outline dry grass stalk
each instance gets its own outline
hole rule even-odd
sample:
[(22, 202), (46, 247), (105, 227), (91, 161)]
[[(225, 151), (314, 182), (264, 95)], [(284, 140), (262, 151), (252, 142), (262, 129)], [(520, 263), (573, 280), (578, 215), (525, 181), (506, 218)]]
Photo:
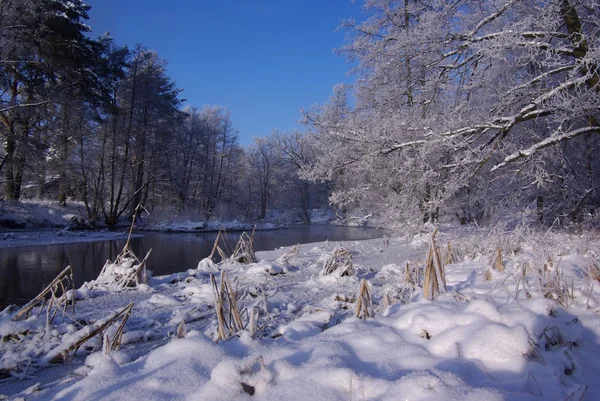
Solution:
[(505, 268), (505, 265), (503, 260), (502, 251), (502, 250), (499, 246), (496, 251), (496, 256), (493, 263), (494, 268), (498, 271), (503, 272)]
[(368, 283), (365, 279), (362, 279), (360, 285), (357, 297), (355, 312), (355, 315), (359, 318), (364, 319), (374, 317), (373, 305), (372, 300), (370, 289)]
[(415, 283), (410, 267), (409, 263), (407, 260), (405, 270), (404, 281), (406, 284), (410, 284), (414, 285)]
[(178, 324), (176, 332), (176, 337), (180, 339), (186, 337), (187, 333), (186, 325), (184, 320), (183, 320)]
[(436, 228), (432, 235), (429, 251), (428, 252), (424, 270), (424, 296), (428, 299), (435, 299), (440, 294), (440, 290), (444, 292), (447, 290), (446, 287), (445, 271), (441, 259), (435, 239), (438, 229)]
[(450, 242), (448, 242), (446, 252), (444, 258), (444, 265), (448, 265), (451, 264), (456, 263), (456, 257), (452, 249), (451, 250)]
[[(226, 233), (223, 229), (220, 229), (215, 239), (212, 250), (209, 256), (212, 261), (216, 250), (219, 255), (222, 261), (228, 259), (226, 251), (230, 249), (231, 247), (228, 240)], [(218, 244), (222, 243), (225, 250)]]
[(430, 299), (431, 294), (432, 298), (439, 294), (439, 287), (437, 283), (437, 278), (434, 270), (432, 264), (432, 254), (429, 250), (425, 264), (424, 271), (424, 284), (423, 288), (424, 292), (424, 298)]
[(102, 352), (105, 357), (109, 357), (110, 353), (111, 353), (110, 340), (109, 336), (107, 334), (103, 334), (105, 335), (100, 339), (102, 340), (101, 344)]
[(586, 258), (586, 262), (585, 271), (590, 280), (600, 282), (600, 260), (591, 252), (589, 252)]
[[(107, 353), (111, 350), (119, 350), (122, 339), (123, 328), (131, 313), (133, 306), (132, 302), (120, 311), (115, 313), (106, 319), (95, 323), (90, 331), (86, 333), (70, 344), (66, 345), (60, 345), (61, 349), (57, 351), (56, 349), (50, 352), (47, 357), (49, 363), (57, 363), (67, 361), (70, 354), (75, 354), (80, 347), (88, 341), (98, 335), (104, 340), (104, 346)], [(105, 334), (106, 330), (120, 318), (121, 322), (117, 331), (111, 341)]]
[(527, 282), (527, 274), (529, 270), (529, 263), (526, 262), (521, 265), (521, 278), (524, 284), (525, 283)]
[(341, 277), (344, 276), (352, 276), (355, 272), (354, 267), (352, 261), (352, 254), (345, 248), (340, 246), (336, 246), (329, 258), (325, 262), (321, 271), (321, 275), (326, 275), (335, 273)]
[(483, 277), (484, 281), (491, 281), (492, 279), (492, 272), (488, 267), (484, 272), (484, 273)]
[(241, 314), (237, 304), (236, 294), (231, 285), (224, 271), (221, 271), (221, 282), (219, 287), (213, 274), (211, 274), (211, 280), (215, 302), (215, 311), (217, 318), (217, 340), (224, 340), (244, 330), (245, 326), (241, 317)]
[(298, 244), (294, 246), (283, 255), (279, 258), (278, 257), (277, 261), (288, 266), (291, 266), (298, 255), (299, 253), (299, 244)]
[(219, 291), (214, 275), (211, 274), (211, 283), (213, 288), (213, 292), (215, 300), (215, 312), (217, 319), (217, 340), (222, 339), (228, 338), (226, 331), (225, 317), (224, 308), (224, 300), (222, 296), (222, 291)]
[(253, 306), (250, 311), (249, 322), (249, 332), (252, 338), (254, 338), (258, 327), (258, 319), (260, 312), (259, 313), (259, 308), (257, 306)]
[[(50, 295), (50, 299), (47, 306), (47, 316), (52, 315), (51, 322), (58, 311), (61, 310), (66, 316), (67, 312), (68, 302), (67, 291), (72, 290), (72, 312), (74, 315), (75, 309), (75, 299), (73, 273), (71, 266), (67, 266), (53, 281), (32, 300), (25, 305), (14, 315), (13, 320), (19, 320), (28, 318), (35, 307), (43, 303), (48, 295)], [(60, 299), (56, 296), (59, 289), (61, 293)]]
[(123, 332), (124, 331), (124, 327), (131, 313), (132, 308), (134, 303), (130, 303), (129, 305), (122, 310), (120, 314), (121, 322), (114, 335), (112, 340), (110, 344), (110, 350), (119, 350), (121, 345)]
[(142, 210), (146, 211), (148, 213), (146, 209), (140, 203), (136, 206), (130, 227), (126, 243), (123, 248), (120, 254), (118, 255), (117, 260), (122, 259), (129, 257), (134, 257), (137, 261), (137, 258), (133, 252), (130, 248), (130, 240), (134, 229), (137, 216)]
[(389, 296), (390, 295), (386, 292), (383, 297), (383, 308), (386, 309), (390, 306), (391, 306), (391, 302)]
[(245, 264), (256, 263), (257, 259), (254, 252), (253, 242), (254, 234), (254, 229), (250, 236), (245, 232), (242, 233), (231, 256), (230, 260)]

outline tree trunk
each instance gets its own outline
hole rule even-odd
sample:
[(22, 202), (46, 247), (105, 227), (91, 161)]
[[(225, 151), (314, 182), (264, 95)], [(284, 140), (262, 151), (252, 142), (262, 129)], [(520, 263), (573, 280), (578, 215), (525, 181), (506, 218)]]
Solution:
[(4, 171), (5, 181), (5, 200), (18, 200), (18, 195), (15, 189), (14, 164), (14, 159), (15, 151), (16, 143), (15, 145), (14, 135), (10, 134), (5, 141), (5, 147), (6, 166)]

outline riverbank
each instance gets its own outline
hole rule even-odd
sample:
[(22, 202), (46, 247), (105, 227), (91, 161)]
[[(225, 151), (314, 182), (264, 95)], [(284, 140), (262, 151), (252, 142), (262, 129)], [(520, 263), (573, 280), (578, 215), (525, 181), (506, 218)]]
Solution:
[[(47, 229), (35, 231), (27, 230), (14, 230), (0, 233), (0, 249), (27, 246), (36, 246), (66, 244), (126, 239), (128, 236), (128, 231), (123, 229), (119, 230), (71, 230), (63, 228), (58, 230)], [(139, 238), (143, 234), (133, 233), (131, 238)]]
[(12, 201), (2, 200), (0, 203), (0, 230), (29, 229), (65, 228), (85, 225), (85, 208), (83, 204), (77, 203), (70, 203), (66, 206), (59, 206), (56, 201)]
[[(599, 399), (600, 387), (596, 380), (600, 363), (593, 355), (600, 355), (600, 290), (592, 266), (600, 262), (600, 239), (591, 235), (515, 233), (474, 234), (450, 237), (443, 232), (438, 238), (445, 261), (446, 289), (433, 301), (424, 298), (422, 268), (431, 236), (306, 244), (257, 253), (259, 262), (247, 265), (231, 262), (218, 265), (235, 288), (244, 323), (253, 309), (258, 319), (253, 339), (249, 328), (226, 340), (217, 341), (218, 327), (214, 309), (215, 301), (209, 274), (216, 267), (206, 262), (189, 271), (151, 279), (147, 284), (117, 292), (90, 285), (77, 291), (76, 319), (91, 325), (134, 302), (132, 313), (126, 324), (119, 351), (103, 352), (96, 338), (83, 345), (67, 365), (47, 365), (48, 358), (77, 338), (81, 330), (68, 319), (58, 321), (46, 336), (44, 328), (27, 348), (10, 338), (3, 346), (2, 368), (14, 367), (1, 383), (4, 395), (39, 400), (73, 400), (142, 398), (224, 400), (244, 399), (427, 400), (484, 399), (488, 400)], [(374, 317), (363, 320), (354, 317), (359, 283), (364, 279), (368, 282)], [(348, 250), (353, 268), (351, 275), (343, 275), (345, 263), (333, 274), (323, 275), (323, 268), (340, 245)], [(44, 315), (9, 324), (10, 311), (3, 311), (1, 325), (4, 338), (24, 323), (31, 332), (45, 321)], [(502, 271), (497, 264), (497, 249), (502, 248)], [(448, 240), (452, 247), (446, 256)], [(106, 332), (112, 336), (116, 327)]]
[[(99, 220), (91, 224), (86, 217), (85, 206), (80, 202), (71, 202), (64, 206), (59, 206), (56, 201), (2, 201), (0, 203), (0, 233), (18, 230), (25, 231), (56, 229), (81, 230), (88, 230), (92, 228), (123, 229), (130, 226), (130, 222), (122, 219), (116, 227), (108, 227)], [(255, 222), (245, 221), (237, 219), (223, 221), (200, 219), (197, 213), (189, 212), (178, 213), (169, 209), (153, 211), (150, 215), (143, 212), (136, 222), (136, 230), (183, 233), (217, 232), (222, 229), (229, 231), (271, 230), (291, 225), (298, 224), (298, 221), (287, 219), (281, 216)], [(310, 211), (311, 223), (318, 224), (324, 224), (332, 221), (332, 217), (327, 213), (320, 211)], [(360, 226), (355, 220), (349, 220), (347, 226)]]

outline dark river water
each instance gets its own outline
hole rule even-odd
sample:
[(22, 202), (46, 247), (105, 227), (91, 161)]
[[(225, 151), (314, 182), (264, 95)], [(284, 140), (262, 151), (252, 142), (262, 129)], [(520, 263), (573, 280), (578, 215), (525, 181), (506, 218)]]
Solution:
[[(94, 242), (27, 246), (0, 249), (0, 310), (10, 304), (23, 304), (34, 297), (50, 283), (68, 264), (72, 266), (77, 287), (97, 277), (107, 259), (113, 260), (125, 245), (125, 240), (106, 240)], [(185, 271), (196, 267), (199, 261), (209, 255), (217, 233), (144, 233), (144, 237), (131, 239), (131, 248), (141, 259), (152, 248), (147, 267), (156, 276)], [(277, 230), (257, 231), (254, 238), (256, 251), (274, 249), (278, 247), (311, 242), (370, 239), (382, 237), (386, 231), (371, 228), (324, 225), (307, 225)], [(240, 233), (227, 233), (231, 243), (235, 245)]]

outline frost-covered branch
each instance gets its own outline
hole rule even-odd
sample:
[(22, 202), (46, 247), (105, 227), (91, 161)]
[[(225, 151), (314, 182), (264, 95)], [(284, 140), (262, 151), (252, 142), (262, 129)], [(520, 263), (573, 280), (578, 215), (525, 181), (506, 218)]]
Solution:
[(380, 151), (380, 154), (386, 155), (395, 151), (408, 147), (409, 147), (426, 144), (424, 143), (428, 142), (424, 140), (414, 140), (416, 141), (411, 141), (402, 143), (398, 143), (390, 146)]
[(522, 158), (528, 158), (537, 152), (542, 149), (556, 144), (563, 141), (572, 139), (580, 135), (600, 132), (600, 127), (596, 126), (591, 126), (578, 129), (559, 135), (553, 135), (533, 145), (526, 149), (518, 151), (506, 157), (502, 162), (497, 164), (492, 167), (491, 171), (494, 171), (503, 167), (504, 167), (510, 163)]
[(478, 23), (475, 27), (468, 35), (472, 37), (485, 26), (498, 18), (511, 7), (517, 3), (521, 2), (523, 0), (512, 0), (509, 1), (495, 13), (491, 14)]
[(41, 101), (39, 102), (27, 103), (23, 103), (6, 107), (0, 109), (0, 113), (4, 113), (15, 109), (21, 108), (34, 107), (44, 105), (50, 103), (50, 101)]

